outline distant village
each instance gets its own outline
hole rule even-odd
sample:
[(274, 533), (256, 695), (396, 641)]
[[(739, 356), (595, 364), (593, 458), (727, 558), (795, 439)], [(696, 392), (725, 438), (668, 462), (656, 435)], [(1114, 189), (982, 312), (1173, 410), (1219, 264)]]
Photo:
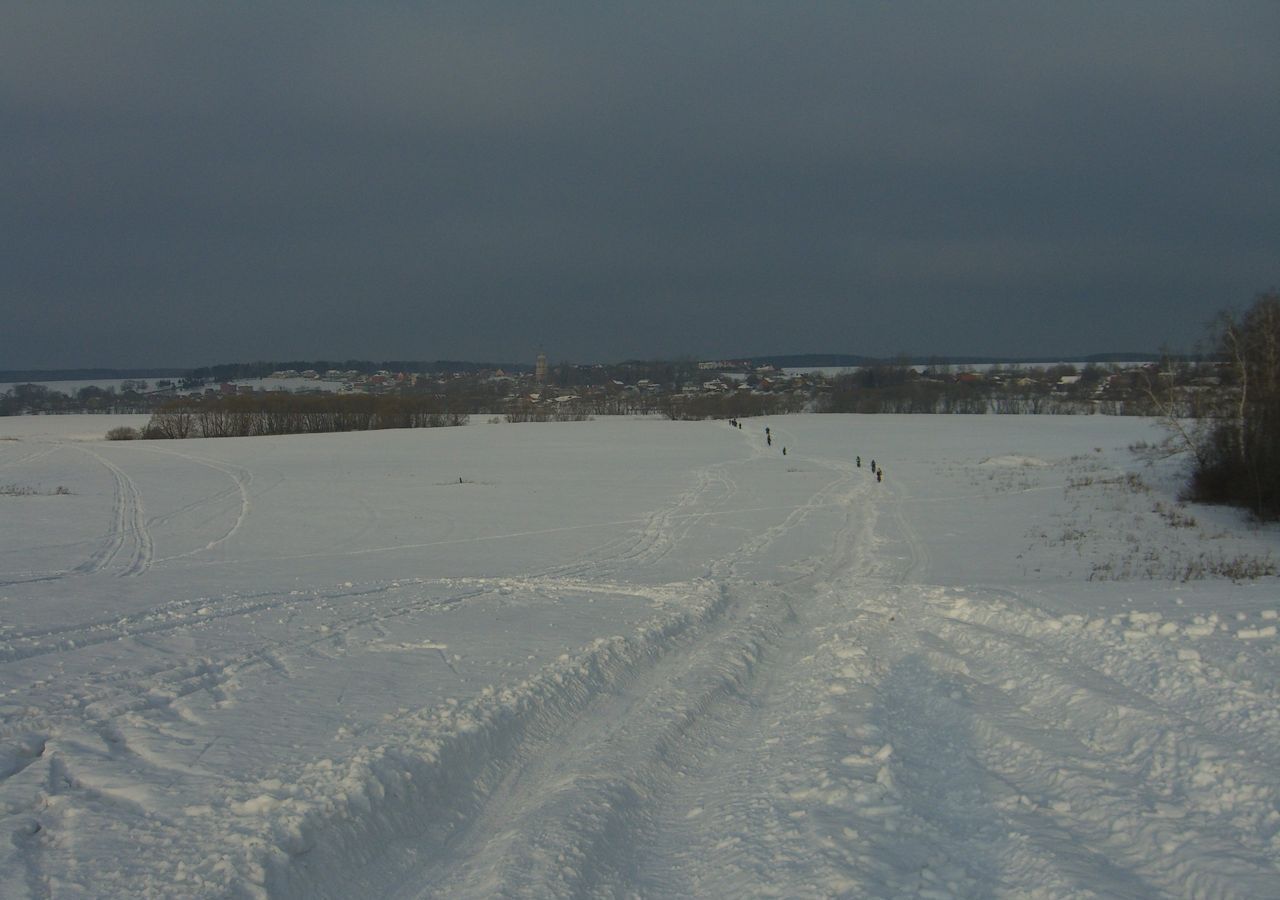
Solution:
[(0, 395), (0, 415), (72, 412), (150, 412), (169, 404), (258, 395), (346, 395), (434, 397), (456, 412), (500, 417), (512, 421), (579, 419), (596, 415), (662, 415), (674, 418), (706, 418), (789, 412), (1085, 414), (1146, 415), (1158, 411), (1169, 397), (1182, 406), (1194, 407), (1197, 391), (1209, 389), (1221, 381), (1220, 367), (1213, 362), (1137, 361), (1122, 363), (955, 366), (940, 362), (881, 361), (855, 367), (794, 369), (745, 361), (640, 361), (612, 364), (551, 364), (542, 353), (531, 367), (486, 368), (460, 364), (453, 370), (423, 371), (374, 367), (268, 368), (268, 364), (214, 367), (179, 378), (122, 381), (119, 385), (84, 385), (71, 392), (60, 391), (57, 384), (16, 384)]

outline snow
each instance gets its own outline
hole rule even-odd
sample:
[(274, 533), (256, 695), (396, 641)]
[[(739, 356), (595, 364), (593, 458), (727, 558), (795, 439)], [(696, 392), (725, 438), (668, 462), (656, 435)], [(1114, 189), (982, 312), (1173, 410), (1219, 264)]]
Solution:
[[(627, 419), (184, 442), (102, 442), (103, 432), (138, 417), (71, 416), (0, 419), (0, 483), (40, 489), (0, 500), (0, 896), (22, 897), (488, 897), (493, 896), (1264, 897), (1280, 885), (1280, 609), (1274, 576), (1236, 583), (1215, 573), (1225, 561), (1273, 559), (1277, 534), (1225, 509), (1179, 507), (1177, 460), (1148, 465), (1125, 448), (1158, 435), (1151, 422), (1114, 417), (791, 416), (722, 423)], [(855, 453), (884, 466), (884, 483), (853, 463)], [(765, 425), (789, 453), (765, 445)]]

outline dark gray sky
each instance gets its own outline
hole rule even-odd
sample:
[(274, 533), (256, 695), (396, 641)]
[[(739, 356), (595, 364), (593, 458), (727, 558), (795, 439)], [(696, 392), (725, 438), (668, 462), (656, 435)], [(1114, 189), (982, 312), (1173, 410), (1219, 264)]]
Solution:
[(570, 361), (797, 352), (1038, 355), (1193, 346), (1216, 310), (1243, 305), (1280, 281), (1280, 2), (957, 2), (313, 3), (8, 2), (0, 6), (0, 368), (175, 365), (308, 358), (531, 360), (538, 348)]

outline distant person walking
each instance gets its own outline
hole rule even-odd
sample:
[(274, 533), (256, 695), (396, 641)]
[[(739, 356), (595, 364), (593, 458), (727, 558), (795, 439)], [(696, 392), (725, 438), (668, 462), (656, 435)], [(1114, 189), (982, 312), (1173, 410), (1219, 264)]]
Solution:
[(883, 471), (882, 469), (876, 469), (876, 478), (878, 483), (882, 481)]
[(856, 457), (856, 466), (857, 468), (861, 468), (861, 459), (860, 455)]
[(785, 456), (787, 455), (787, 449), (784, 445), (782, 448), (782, 455)]

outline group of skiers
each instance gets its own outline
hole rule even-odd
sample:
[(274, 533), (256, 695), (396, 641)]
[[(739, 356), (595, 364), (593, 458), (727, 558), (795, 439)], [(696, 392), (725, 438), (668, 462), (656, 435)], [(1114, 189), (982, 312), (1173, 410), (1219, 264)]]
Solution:
[[(877, 465), (876, 461), (872, 459), (869, 464), (870, 469), (875, 476), (878, 483), (883, 481), (883, 469)], [(772, 446), (772, 434), (770, 426), (765, 426), (765, 432), (766, 442), (767, 446)], [(731, 426), (742, 430), (742, 423), (735, 418), (729, 420)], [(855, 458), (857, 468), (861, 468), (862, 464), (861, 456), (858, 454)], [(787, 456), (787, 450), (786, 446), (781, 446), (781, 452), (783, 456)]]
[[(876, 477), (877, 482), (881, 482), (883, 479), (883, 469), (877, 466), (876, 462), (873, 458), (870, 462), (869, 466), (871, 470)], [(856, 466), (861, 469), (861, 458), (860, 455), (856, 457)]]

